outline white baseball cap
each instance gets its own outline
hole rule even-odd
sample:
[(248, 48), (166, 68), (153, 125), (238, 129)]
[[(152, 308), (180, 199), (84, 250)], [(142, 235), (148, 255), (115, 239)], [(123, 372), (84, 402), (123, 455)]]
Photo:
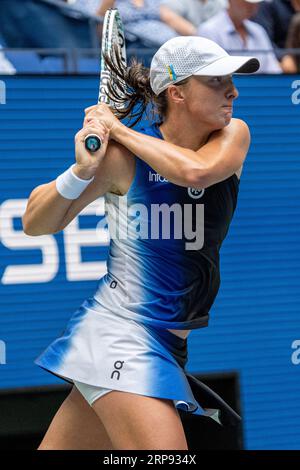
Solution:
[(169, 40), (161, 46), (152, 58), (150, 69), (150, 83), (153, 91), (157, 96), (170, 85), (181, 81), (193, 75), (200, 76), (221, 76), (230, 75), (234, 73), (253, 73), (257, 71), (260, 65), (258, 60), (254, 57), (240, 56), (230, 56), (226, 51), (213, 41), (199, 36), (179, 36)]

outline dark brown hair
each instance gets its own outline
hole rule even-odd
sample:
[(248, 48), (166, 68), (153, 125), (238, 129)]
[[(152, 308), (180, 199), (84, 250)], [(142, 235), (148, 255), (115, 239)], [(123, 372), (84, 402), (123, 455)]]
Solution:
[[(105, 64), (112, 70), (112, 78), (108, 84), (108, 96), (116, 105), (117, 110), (116, 114), (119, 119), (123, 119), (129, 117), (130, 121), (128, 125), (132, 127), (140, 121), (146, 110), (152, 112), (152, 118), (157, 117), (159, 122), (162, 122), (167, 113), (168, 105), (167, 94), (166, 90), (162, 92), (157, 96), (153, 92), (150, 85), (150, 69), (146, 67), (135, 58), (131, 60), (130, 66), (126, 67), (122, 61), (118, 48), (114, 48), (111, 56), (104, 55)], [(177, 84), (184, 84), (188, 80), (184, 80)]]

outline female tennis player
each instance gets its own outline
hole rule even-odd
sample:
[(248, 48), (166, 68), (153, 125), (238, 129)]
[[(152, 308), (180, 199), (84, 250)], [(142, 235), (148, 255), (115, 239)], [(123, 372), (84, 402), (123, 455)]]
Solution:
[[(168, 41), (155, 53), (149, 70), (136, 63), (125, 69), (116, 57), (111, 64), (120, 80), (111, 92), (127, 105), (120, 113), (139, 119), (150, 102), (156, 110), (158, 118), (137, 132), (121, 122), (106, 104), (101, 104), (87, 109), (83, 129), (76, 134), (76, 162), (55, 180), (34, 190), (23, 218), (24, 232), (32, 236), (59, 232), (91, 202), (104, 195), (111, 239), (106, 273), (99, 281), (95, 294), (84, 301), (72, 317), (62, 335), (51, 344), (35, 362), (41, 367), (74, 384), (71, 392), (56, 414), (39, 448), (46, 449), (189, 449), (178, 409), (201, 415), (209, 412), (195, 398), (185, 372), (187, 357), (187, 335), (191, 330), (207, 326), (209, 313), (219, 288), (219, 250), (228, 230), (236, 206), (241, 172), (250, 142), (248, 127), (242, 120), (232, 119), (233, 102), (238, 93), (232, 81), (232, 73), (253, 73), (259, 68), (259, 62), (254, 58), (230, 56), (214, 42), (200, 37), (178, 37)], [(92, 154), (85, 149), (84, 141), (88, 134), (97, 134), (103, 141), (101, 149)], [(139, 111), (132, 109), (139, 103)]]

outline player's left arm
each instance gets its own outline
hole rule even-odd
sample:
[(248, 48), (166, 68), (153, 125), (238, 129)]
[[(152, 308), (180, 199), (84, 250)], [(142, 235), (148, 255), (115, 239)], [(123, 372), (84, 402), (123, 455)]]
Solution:
[(247, 125), (244, 121), (237, 119), (232, 119), (231, 123), (223, 129), (212, 133), (206, 144), (196, 151), (184, 148), (156, 138), (139, 133), (125, 127), (120, 129), (115, 133), (113, 138), (126, 147), (132, 152), (137, 155), (156, 171), (170, 181), (176, 184), (188, 187), (201, 188), (205, 188), (224, 180), (236, 173), (243, 164), (249, 148), (250, 142), (250, 133)]
[(106, 105), (101, 104), (86, 110), (86, 121), (91, 116), (96, 116), (107, 125), (110, 130), (110, 136), (144, 161), (157, 172), (171, 182), (185, 187), (206, 188), (227, 178), (232, 175), (242, 166), (247, 154), (250, 143), (250, 133), (247, 125), (244, 121), (237, 119), (232, 119), (230, 124), (223, 129), (212, 133), (209, 138), (207, 143), (197, 150), (193, 150), (176, 145), (158, 138), (146, 135), (129, 128), (119, 122)]

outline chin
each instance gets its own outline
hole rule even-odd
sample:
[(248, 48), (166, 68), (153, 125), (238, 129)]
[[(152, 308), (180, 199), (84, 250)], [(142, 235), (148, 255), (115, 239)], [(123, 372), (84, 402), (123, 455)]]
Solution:
[(214, 123), (214, 130), (220, 130), (229, 125), (231, 121), (231, 116), (230, 118), (226, 118), (222, 117), (224, 118), (218, 119), (218, 121)]
[(228, 115), (222, 118), (223, 123), (224, 123), (223, 127), (225, 127), (229, 125), (232, 119), (232, 114), (228, 114)]

